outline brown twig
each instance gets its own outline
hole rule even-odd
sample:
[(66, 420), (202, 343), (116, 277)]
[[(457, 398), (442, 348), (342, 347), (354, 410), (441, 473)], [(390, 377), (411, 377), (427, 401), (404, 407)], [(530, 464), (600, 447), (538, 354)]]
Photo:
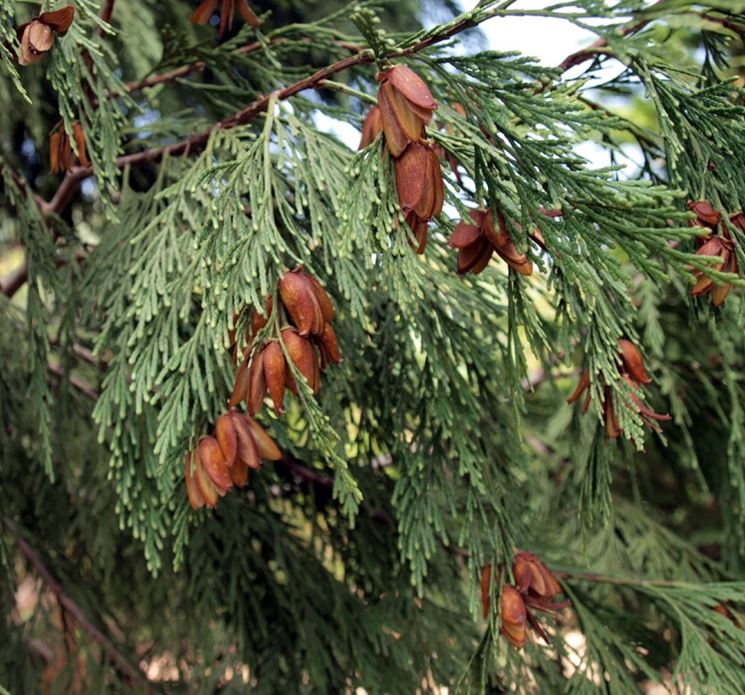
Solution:
[(12, 297), (26, 281), (28, 277), (28, 267), (24, 261), (20, 266), (10, 272), (4, 277), (0, 279), (0, 292), (8, 297)]
[[(100, 19), (106, 23), (111, 24), (111, 19), (114, 7), (115, 0), (105, 0), (101, 10)], [(98, 32), (100, 36), (102, 33), (102, 31), (99, 27)]]
[(43, 562), (38, 552), (24, 539), (15, 523), (8, 518), (4, 518), (5, 524), (16, 540), (16, 546), (23, 556), (27, 559), (34, 569), (67, 612), (73, 616), (83, 630), (107, 653), (118, 670), (132, 680), (137, 682), (146, 692), (152, 693), (156, 692), (144, 674), (129, 661), (119, 650), (112, 640), (97, 627), (90, 622), (82, 610), (65, 591), (62, 585)]
[[(83, 379), (72, 373), (68, 373), (68, 379), (71, 385), (89, 398), (95, 401), (98, 399), (100, 395), (98, 391), (85, 381)], [(47, 369), (50, 373), (60, 377), (64, 377), (65, 373), (64, 369), (59, 365), (48, 363), (47, 365)]]

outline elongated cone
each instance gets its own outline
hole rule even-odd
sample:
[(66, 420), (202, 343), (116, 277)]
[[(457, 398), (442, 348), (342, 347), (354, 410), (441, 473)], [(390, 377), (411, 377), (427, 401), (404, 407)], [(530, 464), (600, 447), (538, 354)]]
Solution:
[(199, 439), (198, 447), (198, 451), (200, 459), (208, 476), (218, 490), (224, 492), (228, 490), (232, 487), (232, 483), (227, 462), (216, 439), (210, 436), (205, 436)]
[(611, 395), (607, 388), (604, 404), (604, 410), (606, 429), (606, 434), (608, 438), (618, 438), (622, 433), (622, 429), (619, 424), (616, 417)]
[(580, 374), (580, 379), (574, 391), (567, 399), (567, 404), (572, 404), (576, 402), (587, 389), (588, 391), (590, 384), (590, 375), (589, 371), (585, 370)]
[(513, 572), (519, 591), (524, 594), (532, 592), (543, 598), (550, 599), (561, 592), (561, 587), (554, 576), (537, 556), (529, 552), (521, 552), (516, 554), (513, 563)]
[(405, 218), (408, 225), (411, 229), (414, 237), (415, 243), (411, 243), (409, 238), (409, 244), (416, 253), (420, 255), (424, 253), (428, 237), (428, 221), (418, 217), (413, 210), (407, 214)]
[[(317, 393), (320, 386), (319, 379), (319, 366), (315, 351), (310, 341), (293, 329), (289, 328), (282, 331), (282, 339), (292, 362), (311, 387), (313, 393)], [(297, 395), (297, 386), (293, 375), (288, 365), (287, 374), (287, 382), (291, 390)]]
[[(696, 255), (709, 256), (721, 256), (724, 250), (722, 239), (718, 236), (712, 236), (697, 250)], [(700, 271), (695, 271), (694, 274), (698, 279), (691, 291), (692, 296), (699, 296), (709, 291), (714, 282), (712, 278), (704, 274)], [(723, 262), (715, 266), (715, 270), (722, 270)]]
[(627, 373), (637, 382), (644, 384), (651, 383), (651, 379), (646, 370), (641, 352), (635, 344), (625, 338), (618, 341), (621, 354), (622, 363)]
[(249, 418), (243, 414), (236, 411), (231, 411), (231, 417), (235, 425), (238, 441), (238, 460), (247, 467), (255, 470), (259, 470), (261, 466), (261, 460), (259, 451), (254, 437), (252, 431), (247, 422)]
[(218, 417), (215, 427), (215, 435), (228, 467), (232, 467), (236, 461), (238, 442), (234, 424), (229, 413), (226, 413)]
[(275, 410), (280, 413), (284, 412), (284, 392), (286, 384), (286, 364), (284, 355), (281, 347), (277, 341), (272, 341), (263, 349), (263, 369), (267, 387), (274, 403)]
[(526, 639), (526, 622), (527, 618), (525, 605), (523, 599), (518, 591), (513, 587), (509, 585), (505, 585), (502, 589), (501, 600), (501, 619), (502, 623), (501, 632), (514, 646), (520, 649), (524, 646)]
[(480, 587), (482, 611), (482, 615), (484, 619), (488, 618), (490, 605), (490, 588), (492, 569), (491, 564), (487, 564), (482, 569), (480, 579)]
[(309, 276), (298, 269), (285, 273), (279, 283), (279, 294), (285, 309), (301, 335), (312, 333), (317, 335), (321, 333), (325, 324), (324, 313), (314, 285)]
[(246, 416), (245, 421), (252, 434), (258, 450), (259, 455), (262, 460), (275, 461), (280, 460), (282, 456), (280, 449), (262, 426), (250, 417)]
[(247, 397), (249, 374), (248, 359), (249, 355), (246, 353), (239, 366), (236, 375), (232, 392), (228, 402), (229, 407), (234, 407)]
[(327, 323), (323, 332), (318, 338), (318, 342), (321, 355), (321, 366), (325, 368), (326, 364), (330, 363), (337, 364), (341, 363), (341, 358), (337, 338), (331, 324)]
[(314, 288), (316, 296), (321, 308), (323, 316), (326, 322), (334, 321), (336, 314), (334, 306), (326, 290), (316, 278), (310, 275), (306, 274), (310, 280)]
[(197, 482), (192, 472), (192, 452), (187, 452), (185, 459), (185, 483), (188, 497), (191, 507), (196, 510), (204, 506), (205, 504), (205, 500), (201, 493)]
[(249, 479), (249, 468), (242, 460), (238, 460), (233, 467), (229, 468), (231, 480), (235, 487), (241, 488), (247, 486)]
[(474, 274), (478, 274), (487, 266), (493, 251), (493, 246), (482, 235), (473, 243), (460, 249), (458, 254), (457, 265), (457, 269), (458, 273), (463, 274), (470, 272)]
[(472, 224), (462, 219), (455, 227), (448, 241), (448, 245), (457, 249), (463, 249), (479, 241), (482, 235), (479, 224)]
[(439, 160), (432, 148), (418, 143), (412, 143), (395, 163), (396, 182), (399, 201), (402, 211), (406, 214), (412, 211), (422, 220), (428, 220), (441, 212), (444, 200), (444, 190)]
[(264, 363), (264, 348), (256, 354), (252, 361), (247, 373), (247, 389), (246, 398), (249, 414), (254, 415), (261, 410), (267, 391), (267, 381), (265, 376)]
[(409, 107), (416, 111), (416, 112), (426, 125), (430, 122), (433, 112), (438, 105), (424, 81), (412, 70), (404, 65), (397, 65), (383, 75), (383, 80), (391, 83), (399, 94), (408, 102)]
[(64, 135), (60, 130), (55, 130), (50, 137), (50, 169), (52, 174), (56, 174), (64, 168), (64, 165), (61, 161), (61, 142)]
[[(728, 295), (732, 287), (731, 283), (726, 282), (714, 284), (711, 288), (712, 304), (717, 307), (721, 305)], [(726, 249), (725, 261), (720, 269), (725, 272), (738, 273), (738, 266), (735, 251), (730, 249)]]
[(269, 295), (265, 298), (264, 305), (264, 313), (262, 314), (254, 308), (252, 311), (251, 316), (250, 326), (246, 336), (249, 343), (253, 341), (260, 330), (266, 326), (273, 309), (273, 297)]
[(358, 149), (363, 149), (372, 144), (378, 135), (383, 129), (381, 114), (378, 106), (373, 106), (368, 112), (363, 122), (361, 141)]
[(90, 166), (90, 162), (87, 156), (84, 132), (83, 128), (79, 121), (74, 121), (72, 124), (73, 134), (78, 151), (78, 160), (80, 165), (86, 167)]
[(721, 213), (714, 208), (707, 200), (700, 200), (698, 201), (689, 201), (688, 205), (688, 209), (696, 215), (696, 219), (691, 221), (691, 226), (703, 226), (713, 229), (721, 222)]
[(194, 476), (200, 492), (206, 506), (210, 508), (215, 508), (219, 497), (222, 493), (213, 483), (205, 470), (199, 454), (198, 447), (194, 452), (193, 456), (195, 465), (194, 470)]
[(380, 110), (381, 120), (388, 150), (394, 158), (400, 157), (409, 143), (418, 142), (424, 132), (424, 122), (397, 91), (390, 82), (383, 82), (378, 91), (378, 105)]

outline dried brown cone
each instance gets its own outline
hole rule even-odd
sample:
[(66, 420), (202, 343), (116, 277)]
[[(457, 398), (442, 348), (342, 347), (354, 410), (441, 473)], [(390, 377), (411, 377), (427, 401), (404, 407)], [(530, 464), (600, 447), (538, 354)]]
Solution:
[(433, 111), (437, 108), (437, 103), (425, 83), (414, 71), (403, 65), (398, 65), (378, 76), (381, 82), (378, 92), (378, 104), (380, 111), (380, 116), (388, 150), (396, 158), (402, 154), (409, 144), (418, 142), (424, 133), (424, 125), (431, 121)]
[(233, 26), (236, 8), (244, 21), (254, 28), (260, 27), (261, 22), (252, 10), (247, 0), (221, 0), (204, 0), (195, 10), (190, 17), (190, 21), (195, 24), (207, 24), (210, 18), (216, 11), (219, 3), (221, 4), (220, 17), (220, 34), (223, 35)]
[(91, 164), (87, 156), (85, 139), (83, 127), (78, 121), (73, 121), (72, 126), (73, 134), (78, 152), (78, 157), (74, 153), (68, 136), (62, 123), (58, 124), (50, 135), (50, 171), (55, 174), (63, 170), (70, 172), (77, 164), (87, 167)]
[(527, 612), (523, 598), (517, 589), (509, 585), (502, 586), (501, 601), (501, 632), (513, 645), (519, 649), (523, 648), (526, 640), (527, 632)]
[(327, 321), (332, 321), (335, 317), (335, 311), (332, 303), (326, 291), (318, 281), (299, 267), (285, 273), (279, 283), (279, 294), (283, 305), (289, 317), (301, 335), (322, 335)]
[(74, 18), (75, 9), (73, 5), (68, 5), (58, 10), (43, 13), (27, 23), (20, 25), (16, 29), (20, 44), (20, 52), (17, 59), (21, 65), (28, 65), (38, 62), (46, 52), (52, 48), (56, 34), (64, 35), (68, 30)]
[(373, 106), (368, 112), (362, 124), (362, 132), (360, 144), (358, 149), (362, 150), (374, 142), (378, 135), (383, 129), (381, 114), (380, 110), (378, 106)]
[[(288, 354), (294, 365), (306, 381), (314, 394), (318, 393), (320, 389), (320, 368), (318, 356), (309, 338), (301, 335), (294, 328), (287, 328), (282, 331), (282, 339)], [(298, 396), (297, 384), (289, 364), (286, 369), (286, 382), (291, 391)]]
[[(733, 241), (725, 236), (713, 235), (701, 245), (695, 255), (720, 257), (721, 262), (714, 268), (720, 272), (738, 273), (739, 266)], [(691, 290), (691, 295), (695, 297), (701, 296), (707, 293), (711, 294), (712, 304), (717, 307), (723, 304), (733, 285), (728, 282), (716, 281), (699, 270), (694, 270), (694, 276), (698, 279)], [(737, 215), (733, 219), (733, 223), (737, 224)]]

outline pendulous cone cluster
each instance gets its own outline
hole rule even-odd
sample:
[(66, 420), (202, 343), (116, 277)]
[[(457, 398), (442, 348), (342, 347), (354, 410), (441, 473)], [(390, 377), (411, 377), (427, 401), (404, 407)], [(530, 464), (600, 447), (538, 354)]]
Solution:
[[(549, 639), (545, 630), (534, 614), (534, 609), (550, 614), (569, 605), (569, 601), (554, 602), (555, 597), (563, 591), (554, 575), (535, 554), (522, 550), (513, 557), (512, 574), (516, 584), (504, 584), (501, 589), (500, 612), (501, 624), (500, 631), (512, 645), (520, 649), (525, 645), (528, 632), (526, 628), (530, 627), (548, 644)], [(488, 564), (482, 568), (480, 586), (483, 618), (487, 618), (490, 610), (490, 591), (492, 579), (492, 566)], [(498, 576), (501, 575), (501, 566), (498, 570)]]
[[(722, 261), (714, 268), (719, 271), (738, 274), (738, 264), (735, 247), (735, 242), (728, 227), (723, 222), (721, 213), (713, 207), (708, 200), (689, 201), (688, 208), (697, 216), (690, 224), (704, 230), (696, 239), (697, 255), (719, 257)], [(697, 297), (709, 293), (714, 306), (718, 307), (724, 302), (732, 287), (730, 282), (718, 282), (696, 269), (693, 273), (697, 280), (691, 291), (692, 296)], [(745, 212), (741, 211), (729, 216), (729, 223), (745, 234)]]
[[(641, 352), (633, 342), (627, 339), (620, 339), (618, 345), (620, 361), (619, 370), (620, 377), (632, 388), (629, 396), (632, 406), (637, 411), (644, 422), (656, 431), (660, 431), (659, 421), (670, 421), (670, 415), (657, 413), (648, 408), (633, 391), (638, 391), (652, 381), (647, 372)], [(617, 420), (610, 386), (606, 383), (604, 388), (603, 411), (607, 438), (618, 438), (623, 431)], [(566, 401), (570, 404), (576, 403), (584, 394), (584, 399), (581, 411), (583, 415), (587, 413), (591, 401), (590, 374), (588, 370), (583, 370), (578, 385)]]
[(228, 411), (216, 420), (214, 435), (201, 437), (195, 449), (186, 453), (185, 466), (185, 484), (190, 505), (196, 510), (204, 506), (214, 508), (221, 497), (234, 487), (243, 487), (248, 484), (249, 470), (260, 470), (262, 460), (275, 461), (281, 459), (281, 452), (267, 432), (251, 417), (235, 409)]
[[(271, 396), (276, 412), (284, 413), (284, 398), (286, 388), (298, 396), (298, 386), (289, 360), (306, 381), (314, 394), (319, 393), (321, 372), (330, 364), (338, 364), (341, 360), (337, 337), (331, 324), (336, 315), (333, 303), (320, 282), (298, 266), (284, 274), (277, 287), (281, 306), (275, 307), (273, 299), (267, 298), (264, 316), (253, 310), (247, 336), (248, 343), (240, 362), (229, 404), (233, 406), (245, 401), (251, 416), (261, 411), (267, 393)], [(258, 332), (267, 325), (271, 318), (277, 319), (274, 324), (281, 327), (283, 313), (292, 324), (280, 328), (278, 337), (271, 338), (255, 349), (253, 342)]]
[(50, 170), (54, 174), (64, 171), (70, 172), (76, 165), (87, 167), (91, 165), (90, 161), (87, 156), (85, 138), (83, 128), (79, 121), (73, 121), (72, 126), (73, 135), (78, 151), (77, 157), (71, 147), (70, 139), (61, 122), (56, 125), (50, 136)]

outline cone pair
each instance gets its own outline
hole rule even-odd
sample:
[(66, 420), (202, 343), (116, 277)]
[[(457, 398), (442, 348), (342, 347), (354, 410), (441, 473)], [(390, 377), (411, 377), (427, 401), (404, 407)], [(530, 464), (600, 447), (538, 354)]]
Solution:
[(488, 264), (494, 251), (515, 271), (523, 275), (532, 275), (532, 263), (524, 253), (519, 253), (509, 236), (504, 218), (498, 212), (499, 232), (495, 229), (492, 211), (481, 209), (468, 211), (472, 221), (461, 220), (455, 228), (448, 242), (450, 246), (458, 250), (457, 269), (459, 273), (464, 274), (470, 272), (475, 275), (483, 271)]
[(188, 497), (193, 510), (206, 506), (214, 509), (220, 497), (224, 496), (233, 486), (242, 487), (248, 483), (249, 469), (260, 470), (262, 460), (280, 460), (281, 452), (266, 431), (254, 419), (232, 408), (228, 413), (224, 414), (218, 418), (215, 428), (215, 436), (203, 436), (194, 451), (187, 452), (185, 464), (185, 480)]
[[(500, 603), (501, 632), (518, 650), (524, 646), (527, 636), (527, 628), (529, 624), (548, 644), (548, 636), (540, 623), (530, 609), (532, 608), (545, 612), (551, 612), (567, 606), (568, 602), (553, 603), (553, 599), (561, 592), (561, 587), (553, 574), (535, 554), (528, 552), (518, 552), (514, 557), (512, 570), (516, 585), (505, 584), (502, 588)], [(481, 580), (481, 599), (484, 619), (488, 616), (490, 603), (491, 565), (487, 565), (482, 569)]]
[(286, 312), (302, 337), (311, 334), (318, 336), (323, 334), (328, 323), (335, 319), (335, 310), (329, 296), (318, 280), (303, 271), (300, 266), (293, 270), (285, 273), (279, 282), (279, 294)]
[(87, 156), (84, 132), (82, 126), (78, 121), (73, 121), (72, 126), (73, 136), (77, 147), (78, 157), (73, 151), (68, 135), (61, 123), (56, 126), (50, 137), (50, 168), (53, 175), (63, 170), (70, 172), (76, 164), (86, 167), (90, 166), (90, 162)]

